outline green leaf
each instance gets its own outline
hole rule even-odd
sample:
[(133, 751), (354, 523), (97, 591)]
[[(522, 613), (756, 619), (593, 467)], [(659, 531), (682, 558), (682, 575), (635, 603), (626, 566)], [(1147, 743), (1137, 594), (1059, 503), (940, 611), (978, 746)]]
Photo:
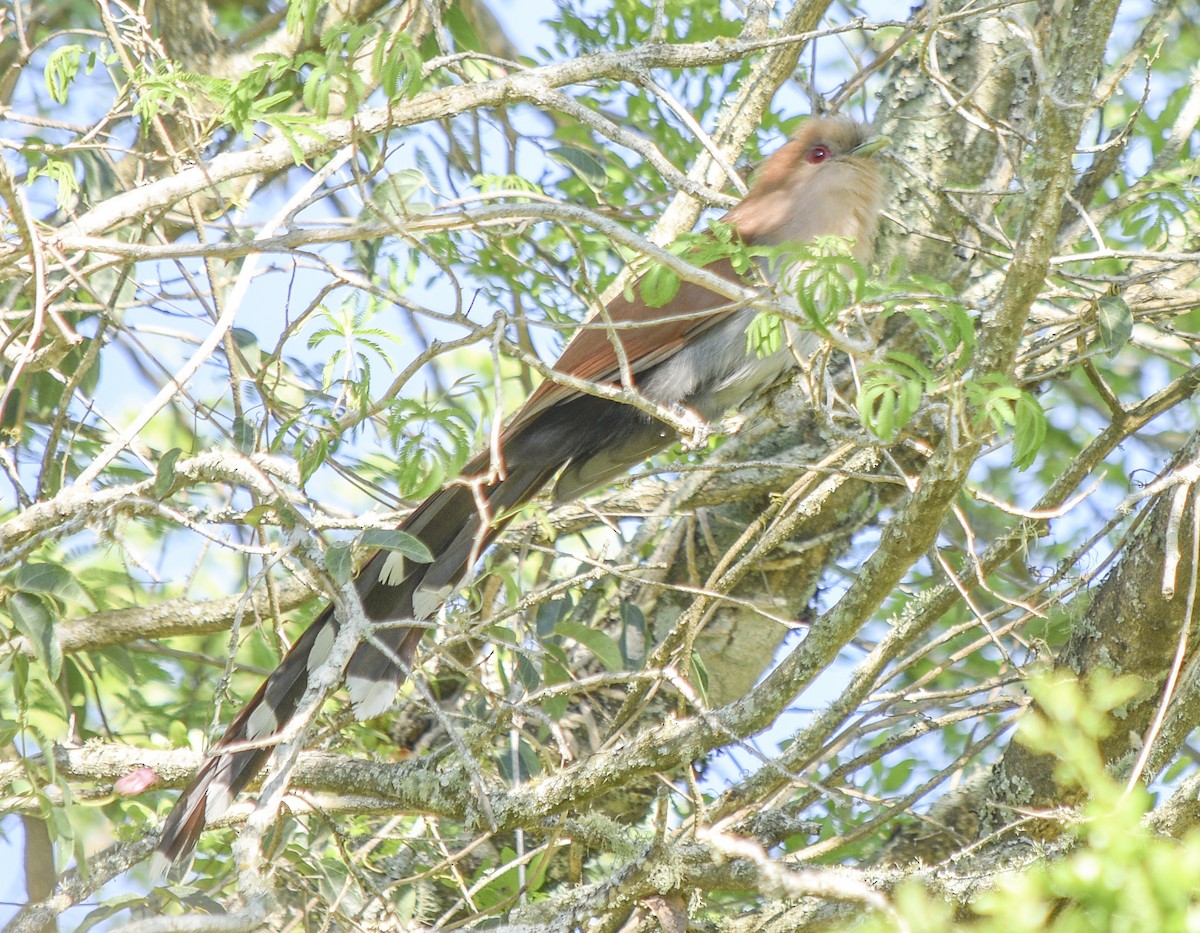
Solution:
[(891, 384), (878, 381), (871, 383), (865, 383), (858, 396), (857, 401), (861, 421), (868, 430), (885, 442), (891, 441), (895, 435), (899, 394)]
[(82, 54), (84, 50), (82, 45), (72, 44), (57, 49), (48, 57), (44, 70), (44, 78), (47, 89), (55, 103), (66, 104), (68, 87), (77, 75)]
[(573, 604), (569, 596), (540, 604), (537, 609), (535, 625), (535, 631), (539, 637), (546, 637), (553, 633), (557, 625), (567, 617), (573, 608)]
[(1048, 421), (1039, 401), (1027, 392), (1022, 392), (1016, 403), (1015, 410), (1015, 422), (1012, 463), (1019, 470), (1023, 471), (1032, 465), (1037, 455), (1043, 447), (1048, 431)]
[(257, 527), (262, 523), (263, 519), (273, 512), (273, 506), (263, 503), (253, 507), (244, 514), (243, 519), (245, 524), (251, 527)]
[(378, 529), (367, 529), (359, 536), (359, 543), (363, 545), (401, 553), (407, 558), (420, 563), (431, 563), (434, 558), (427, 546), (412, 534), (400, 530)]
[(885, 766), (882, 787), (885, 792), (892, 793), (897, 791), (905, 785), (912, 773), (916, 763), (914, 759), (906, 759), (893, 766)]
[(145, 898), (136, 894), (123, 894), (115, 897), (89, 912), (75, 929), (76, 933), (84, 933), (99, 923), (127, 909), (142, 906), (150, 906)]
[(693, 676), (693, 684), (697, 689), (705, 703), (708, 703), (710, 679), (709, 673), (701, 655), (697, 651), (693, 651), (691, 657), (691, 664)]
[(662, 265), (656, 264), (647, 271), (641, 278), (638, 284), (642, 300), (651, 308), (661, 307), (674, 299), (680, 288), (680, 278), (673, 271)]
[(590, 188), (594, 191), (599, 192), (606, 186), (608, 180), (604, 165), (593, 155), (581, 149), (568, 146), (561, 146), (548, 152), (548, 156), (569, 168), (576, 175)]
[(489, 640), (512, 648), (516, 648), (520, 647), (521, 643), (516, 634), (512, 629), (504, 626), (494, 625), (486, 628), (486, 634)]
[(622, 602), (620, 606), (621, 632), (619, 646), (626, 669), (633, 670), (641, 667), (645, 657), (647, 626), (644, 614), (636, 604), (629, 602)]
[(325, 566), (330, 575), (339, 586), (344, 585), (350, 580), (352, 568), (352, 549), (349, 544), (339, 543), (330, 546), (326, 549), (324, 559)]
[(300, 472), (300, 481), (303, 486), (325, 462), (328, 455), (328, 439), (321, 435), (314, 443), (306, 443), (305, 436), (301, 435), (296, 441), (293, 452), (296, 457)]
[(515, 655), (515, 679), (527, 692), (531, 692), (539, 688), (541, 684), (541, 677), (535, 665), (525, 653), (518, 651)]
[(69, 604), (79, 604), (89, 608), (95, 608), (92, 599), (80, 585), (74, 575), (60, 565), (41, 562), (25, 564), (18, 568), (12, 578), (13, 588), (27, 593), (48, 595), (60, 599)]
[(1108, 356), (1112, 358), (1131, 338), (1134, 321), (1132, 312), (1125, 299), (1115, 295), (1109, 295), (1100, 299), (1097, 305), (1097, 318), (1101, 342)]
[(232, 440), (236, 448), (243, 454), (250, 454), (254, 452), (256, 443), (256, 429), (255, 425), (239, 414), (234, 420), (231, 431)]
[[(571, 678), (565, 666), (547, 658), (543, 663), (542, 677), (547, 686), (554, 686), (569, 682)], [(543, 703), (544, 711), (555, 721), (559, 720), (565, 714), (570, 702), (570, 696), (564, 695), (547, 698)]]
[(248, 329), (236, 327), (231, 329), (231, 335), (243, 358), (246, 366), (252, 371), (257, 371), (261, 363), (261, 351), (256, 334)]
[(13, 679), (12, 694), (23, 710), (28, 704), (28, 692), (30, 662), (24, 654), (17, 653), (11, 656), (12, 660)]
[(760, 312), (751, 322), (746, 331), (746, 349), (747, 355), (753, 353), (758, 359), (763, 359), (777, 352), (783, 345), (784, 328), (782, 319), (775, 315), (768, 312)]
[(794, 294), (800, 308), (819, 331), (826, 329), (848, 305), (861, 298), (866, 282), (866, 270), (848, 254), (848, 241), (838, 237), (817, 237), (809, 247), (811, 257), (805, 260), (794, 280)]
[(555, 628), (556, 633), (573, 640), (589, 649), (608, 670), (618, 672), (624, 669), (621, 651), (613, 638), (605, 633), (578, 623), (569, 621), (561, 621)]
[(390, 100), (410, 97), (419, 91), (423, 83), (422, 65), (419, 53), (410, 36), (402, 32), (395, 32), (389, 42), (377, 42), (372, 57), (372, 75), (380, 84)]
[(423, 190), (432, 190), (432, 186), (424, 173), (417, 169), (406, 168), (394, 172), (381, 181), (370, 193), (367, 204), (362, 212), (364, 220), (371, 221), (379, 219), (399, 221), (415, 213), (426, 213), (430, 207), (426, 204), (413, 204), (412, 199)]
[(890, 355), (884, 362), (864, 365), (862, 383), (856, 403), (864, 427), (885, 442), (892, 442), (899, 431), (906, 426), (918, 409), (927, 385), (933, 381), (933, 375), (915, 357), (897, 353)]
[(46, 177), (57, 184), (56, 201), (58, 207), (63, 208), (69, 207), (80, 187), (74, 167), (71, 163), (55, 157), (49, 157), (39, 165), (33, 165), (30, 169), (27, 180), (31, 182), (38, 177)]
[(163, 499), (168, 495), (174, 483), (175, 475), (175, 465), (182, 453), (180, 448), (174, 447), (161, 456), (157, 465), (153, 489), (154, 498)]
[(482, 192), (507, 191), (526, 191), (536, 193), (541, 192), (542, 188), (537, 184), (519, 175), (511, 174), (477, 174), (471, 178), (471, 184)]
[(1048, 428), (1047, 419), (1038, 401), (1031, 395), (1013, 385), (1005, 375), (991, 374), (965, 383), (964, 387), (971, 404), (976, 410), (975, 418), (980, 427), (988, 422), (997, 433), (1002, 433), (1008, 428), (1013, 428), (1013, 465), (1020, 470), (1028, 468), (1033, 462), (1044, 443)]
[(6, 602), (10, 615), (18, 629), (28, 640), (36, 658), (45, 665), (51, 680), (57, 679), (61, 671), (62, 657), (61, 648), (55, 636), (52, 617), (44, 601), (37, 596), (23, 592), (12, 593)]

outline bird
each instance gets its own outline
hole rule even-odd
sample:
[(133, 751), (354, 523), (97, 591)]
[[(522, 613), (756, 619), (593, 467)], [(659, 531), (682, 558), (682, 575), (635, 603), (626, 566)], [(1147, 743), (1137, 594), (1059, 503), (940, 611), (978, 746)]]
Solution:
[[(498, 441), (469, 461), (458, 478), (427, 497), (397, 527), (422, 541), (434, 559), (424, 564), (387, 549), (370, 556), (354, 580), (367, 619), (392, 623), (358, 645), (343, 674), (352, 707), (359, 720), (379, 715), (389, 707), (416, 659), (418, 646), (445, 600), (461, 585), (472, 564), (510, 522), (515, 511), (553, 481), (553, 500), (567, 502), (613, 479), (676, 442), (677, 432), (643, 407), (596, 395), (551, 378), (542, 381), (504, 428)], [(656, 308), (646, 303), (635, 286), (610, 300), (600, 326), (583, 326), (566, 345), (552, 371), (602, 386), (634, 389), (655, 406), (709, 423), (734, 410), (781, 378), (796, 362), (787, 346), (762, 354), (747, 350), (746, 330), (758, 313), (752, 304), (736, 303), (697, 284), (682, 280), (673, 298)], [(759, 167), (744, 198), (721, 219), (749, 246), (787, 247), (830, 235), (846, 238), (857, 262), (869, 263), (882, 209), (885, 176), (875, 155), (891, 141), (847, 116), (811, 117)], [(151, 870), (159, 875), (191, 854), (206, 824), (220, 817), (260, 771), (271, 751), (271, 738), (285, 727), (305, 692), (309, 675), (328, 655), (340, 626), (331, 603), (317, 616), (218, 739), (165, 820)], [(742, 281), (727, 258), (706, 267), (730, 281)]]

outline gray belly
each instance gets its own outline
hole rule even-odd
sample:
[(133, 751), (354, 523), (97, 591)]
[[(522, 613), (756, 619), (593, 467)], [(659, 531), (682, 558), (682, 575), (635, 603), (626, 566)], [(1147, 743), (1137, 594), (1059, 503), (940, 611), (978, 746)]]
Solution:
[(739, 311), (693, 340), (668, 359), (640, 377), (639, 388), (645, 396), (664, 406), (683, 405), (694, 410), (708, 421), (719, 418), (777, 380), (794, 363), (790, 351), (785, 345), (774, 353), (761, 358), (752, 351), (747, 352), (745, 331), (758, 312), (751, 307)]

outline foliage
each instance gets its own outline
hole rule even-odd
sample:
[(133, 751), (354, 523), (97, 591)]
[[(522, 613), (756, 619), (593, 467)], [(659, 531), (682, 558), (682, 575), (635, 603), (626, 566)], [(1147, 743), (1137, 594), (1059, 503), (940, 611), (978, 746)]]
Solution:
[[(1200, 834), (1193, 830), (1179, 840), (1157, 835), (1145, 827), (1145, 814), (1154, 801), (1141, 785), (1129, 790), (1106, 769), (1098, 742), (1113, 725), (1106, 715), (1121, 708), (1140, 691), (1137, 681), (1129, 678), (1114, 680), (1100, 669), (1083, 690), (1075, 679), (1045, 678), (1030, 680), (1030, 690), (1039, 703), (1039, 713), (1026, 721), (1021, 741), (1057, 757), (1060, 779), (1067, 785), (1087, 788), (1089, 801), (1071, 825), (1067, 849), (1031, 859), (1027, 870), (1000, 875), (995, 887), (981, 892), (956, 919), (954, 910), (917, 884), (909, 883), (897, 892), (895, 902), (899, 916), (912, 931), (1009, 931), (1188, 930), (1200, 923), (1200, 902), (1190, 881), (1200, 863)], [(874, 928), (895, 929), (894, 921)]]
[[(0, 97), (5, 107), (0, 268), (0, 729), (5, 857), (30, 868), (18, 930), (61, 922), (115, 928), (132, 918), (253, 921), (260, 868), (274, 897), (265, 926), (662, 928), (828, 927), (844, 920), (920, 930), (1191, 928), (1198, 842), (1184, 802), (1194, 777), (1197, 403), (1198, 370), (1197, 31), (1183, 3), (1117, 4), (935, 5), (898, 22), (858, 3), (745, 5), (718, 2), (401, 0), (345, 5), (158, 1), (153, 7), (25, 0), (0, 44)], [(329, 695), (290, 780), (299, 790), (257, 854), (235, 864), (228, 824), (205, 833), (192, 871), (153, 886), (142, 850), (204, 749), (371, 550), (430, 558), (396, 520), (455, 476), (530, 393), (580, 321), (617, 295), (662, 307), (709, 265), (757, 291), (745, 351), (759, 357), (789, 347), (798, 373), (701, 451), (674, 449), (584, 501), (524, 509), (423, 641), (417, 675), (390, 716), (354, 723), (340, 692)], [(816, 94), (893, 136), (887, 215), (873, 263), (854, 261), (845, 240), (747, 247), (721, 219), (735, 186), (812, 109)], [(40, 863), (63, 874), (61, 898), (38, 888)]]

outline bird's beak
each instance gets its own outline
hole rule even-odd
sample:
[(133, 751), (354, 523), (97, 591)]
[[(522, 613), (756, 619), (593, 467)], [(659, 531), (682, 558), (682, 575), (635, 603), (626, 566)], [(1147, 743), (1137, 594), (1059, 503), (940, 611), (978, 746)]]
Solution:
[(892, 141), (891, 137), (884, 135), (874, 135), (869, 137), (851, 151), (849, 154), (856, 157), (864, 157), (872, 155), (881, 150), (891, 145)]

